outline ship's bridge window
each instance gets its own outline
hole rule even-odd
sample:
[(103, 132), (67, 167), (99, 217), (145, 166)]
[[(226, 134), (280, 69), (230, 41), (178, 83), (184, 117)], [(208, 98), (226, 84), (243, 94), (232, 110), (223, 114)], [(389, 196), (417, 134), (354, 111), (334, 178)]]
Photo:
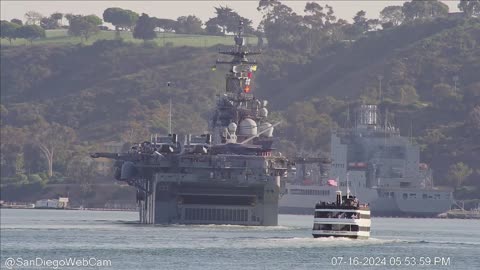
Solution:
[(428, 198), (427, 194), (423, 194), (422, 197), (423, 199), (427, 199)]
[(290, 194), (295, 195), (311, 195), (326, 196), (330, 195), (330, 190), (318, 190), (300, 189), (290, 189)]
[(440, 199), (440, 194), (434, 194), (434, 198), (436, 199)]
[(388, 147), (383, 146), (379, 146), (378, 149), (377, 153), (378, 157), (383, 158), (401, 159), (405, 159), (406, 154), (405, 153), (405, 147), (401, 146), (386, 146)]
[(407, 193), (403, 193), (402, 197), (403, 199), (407, 199), (408, 198), (408, 194)]
[(409, 187), (411, 183), (409, 182), (400, 182), (400, 187)]

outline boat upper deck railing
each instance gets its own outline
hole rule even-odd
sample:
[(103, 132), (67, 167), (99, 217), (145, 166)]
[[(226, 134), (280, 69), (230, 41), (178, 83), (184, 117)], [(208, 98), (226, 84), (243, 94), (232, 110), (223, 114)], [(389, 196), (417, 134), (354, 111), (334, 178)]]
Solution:
[(362, 204), (348, 205), (346, 204), (338, 205), (334, 202), (330, 203), (324, 202), (320, 202), (315, 205), (315, 209), (329, 209), (335, 210), (333, 209), (352, 210), (369, 210), (369, 205), (367, 204)]

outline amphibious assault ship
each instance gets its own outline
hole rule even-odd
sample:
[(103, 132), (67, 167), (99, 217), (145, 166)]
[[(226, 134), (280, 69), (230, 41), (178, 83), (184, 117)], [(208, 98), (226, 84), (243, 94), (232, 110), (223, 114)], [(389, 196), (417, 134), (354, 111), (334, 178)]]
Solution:
[(234, 57), (229, 61), (217, 60), (216, 65), (225, 64), (230, 68), (226, 76), (226, 92), (219, 97), (210, 124), (210, 133), (196, 136), (188, 134), (182, 144), (177, 133), (166, 136), (152, 136), (151, 140), (133, 146), (128, 153), (97, 153), (90, 155), (94, 158), (103, 157), (114, 159), (115, 178), (120, 181), (124, 181), (136, 188), (141, 224), (226, 224), (275, 226), (278, 222), (278, 205), (281, 177), (286, 174), (288, 162), (286, 158), (272, 154), (273, 130), (275, 125), (268, 121), (267, 101), (256, 99), (252, 93), (254, 74), (258, 63), (247, 58), (260, 53), (248, 50), (241, 23), (239, 29), (234, 38), (235, 44), (232, 50), (219, 52)]
[[(377, 105), (361, 105), (357, 108), (355, 126), (334, 131), (331, 136), (331, 153), (330, 158), (313, 158), (300, 160), (295, 179), (286, 184), (286, 190), (280, 201), (280, 213), (312, 214), (313, 206), (319, 201), (334, 201), (337, 189), (350, 190), (363, 202), (369, 203), (372, 215), (381, 216), (435, 216), (450, 209), (453, 202), (452, 191), (434, 187), (432, 179), (432, 172), (426, 163), (420, 163), (419, 146), (412, 143), (410, 139), (400, 135), (400, 130), (388, 123), (387, 119), (381, 122)], [(312, 166), (308, 167), (305, 163), (318, 163), (318, 167)]]

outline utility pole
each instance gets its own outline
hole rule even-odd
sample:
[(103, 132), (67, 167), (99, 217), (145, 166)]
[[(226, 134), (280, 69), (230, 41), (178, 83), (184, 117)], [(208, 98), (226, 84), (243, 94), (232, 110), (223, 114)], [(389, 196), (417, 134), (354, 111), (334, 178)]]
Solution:
[(457, 83), (459, 79), (459, 76), (455, 75), (454, 77), (453, 75), (454, 88), (455, 93), (457, 90)]
[(169, 134), (172, 134), (172, 101), (170, 96), (169, 103)]
[[(172, 104), (171, 91), (168, 92), (170, 92), (169, 95), (170, 96), (169, 99), (169, 134), (172, 134)], [(171, 84), (170, 80), (168, 83), (167, 81), (167, 85), (170, 89)]]
[(382, 75), (378, 75), (377, 80), (378, 78), (379, 84), (379, 93), (378, 99), (379, 105), (382, 101), (382, 83), (383, 77)]

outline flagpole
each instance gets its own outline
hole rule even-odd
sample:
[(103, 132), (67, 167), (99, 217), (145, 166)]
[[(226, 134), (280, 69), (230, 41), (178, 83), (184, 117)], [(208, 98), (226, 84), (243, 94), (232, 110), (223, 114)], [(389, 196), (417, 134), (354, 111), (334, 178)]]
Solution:
[(347, 185), (346, 193), (348, 199), (350, 197), (349, 182), (349, 174), (347, 171), (346, 176), (346, 187)]

